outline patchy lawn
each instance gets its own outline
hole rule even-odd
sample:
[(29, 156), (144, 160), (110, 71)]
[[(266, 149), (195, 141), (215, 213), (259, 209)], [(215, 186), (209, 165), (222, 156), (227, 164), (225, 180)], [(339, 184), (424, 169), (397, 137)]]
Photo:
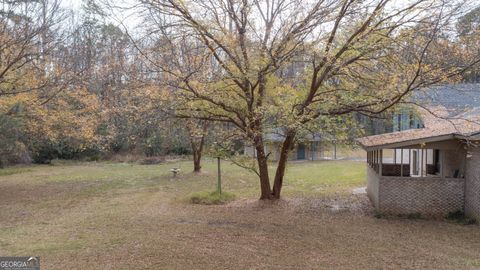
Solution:
[[(350, 269), (381, 268), (474, 269), (480, 267), (480, 227), (462, 225), (441, 221), (375, 218), (366, 195), (351, 195), (351, 189), (365, 185), (365, 166), (363, 162), (347, 161), (313, 162), (293, 162), (288, 169), (284, 191), (284, 200), (272, 204), (257, 202), (258, 184), (255, 175), (225, 162), (222, 163), (224, 190), (236, 194), (237, 201), (224, 205), (193, 205), (188, 202), (190, 194), (197, 191), (214, 191), (216, 182), (216, 162), (208, 160), (204, 162), (204, 172), (198, 175), (190, 173), (192, 167), (189, 161), (151, 166), (114, 163), (81, 163), (0, 170), (0, 255), (26, 256), (35, 255), (41, 256), (42, 269), (318, 269), (345, 268)], [(169, 170), (178, 166), (182, 171), (174, 180)]]

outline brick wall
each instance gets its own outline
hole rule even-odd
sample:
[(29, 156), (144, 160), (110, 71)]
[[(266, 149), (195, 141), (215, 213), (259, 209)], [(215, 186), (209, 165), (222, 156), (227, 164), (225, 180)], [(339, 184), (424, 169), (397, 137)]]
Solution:
[(480, 147), (472, 147), (469, 152), (470, 156), (467, 160), (466, 178), (465, 195), (465, 211), (468, 216), (475, 218), (480, 221)]
[[(374, 170), (368, 167), (367, 172), (368, 177), (367, 186), (367, 193), (376, 210), (382, 213), (389, 214), (408, 214), (419, 213), (425, 216), (444, 216), (450, 212), (464, 209), (464, 193), (465, 179), (457, 178), (448, 178), (444, 179), (437, 177), (425, 177), (421, 178), (409, 177), (379, 177)], [(480, 211), (480, 201), (477, 200), (479, 208), (475, 208)]]
[(397, 214), (403, 214), (420, 213), (426, 216), (443, 216), (452, 211), (463, 210), (464, 202), (464, 179), (456, 178), (449, 178), (445, 179), (432, 177), (415, 178), (403, 177), (380, 177), (379, 194), (379, 210), (384, 213)]

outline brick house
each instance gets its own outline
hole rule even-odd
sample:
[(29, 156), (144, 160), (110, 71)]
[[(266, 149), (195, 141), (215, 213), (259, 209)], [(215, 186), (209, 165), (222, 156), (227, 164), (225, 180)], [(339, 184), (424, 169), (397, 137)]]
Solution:
[[(442, 104), (438, 101), (450, 92), (454, 91), (456, 87), (448, 86), (450, 90), (443, 88), (434, 89), (430, 92), (438, 96), (435, 102), (423, 102), (423, 108), (417, 108), (418, 115), (422, 122), (419, 128), (404, 130), (390, 133), (371, 136), (358, 139), (359, 144), (367, 151), (367, 194), (375, 208), (379, 213), (394, 214), (408, 214), (419, 213), (426, 216), (443, 216), (450, 212), (459, 211), (464, 211), (466, 215), (480, 220), (480, 84), (469, 85), (476, 94), (470, 98), (465, 95), (457, 95), (460, 101), (455, 103), (454, 98), (445, 98), (449, 102)], [(466, 106), (459, 106), (463, 101), (473, 103)]]

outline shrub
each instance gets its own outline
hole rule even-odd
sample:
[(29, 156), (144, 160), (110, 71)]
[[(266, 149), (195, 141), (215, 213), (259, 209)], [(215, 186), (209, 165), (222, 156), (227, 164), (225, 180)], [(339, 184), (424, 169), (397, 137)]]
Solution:
[(421, 213), (415, 212), (411, 213), (403, 214), (398, 214), (396, 215), (398, 218), (414, 220), (418, 219), (422, 219), (423, 218)]
[(446, 217), (449, 220), (457, 220), (465, 218), (465, 215), (463, 211), (457, 210), (458, 211), (450, 212), (448, 213)]
[(454, 221), (461, 224), (468, 225), (476, 224), (477, 222), (477, 220), (472, 218), (467, 217), (463, 211), (459, 210), (456, 211), (452, 212), (451, 212), (447, 214), (446, 219), (449, 220)]
[(232, 201), (235, 199), (235, 195), (231, 193), (226, 192), (222, 192), (220, 195), (217, 191), (213, 192), (210, 192), (205, 191), (201, 192), (197, 192), (190, 195), (190, 202), (194, 204), (200, 204), (209, 205), (216, 204), (214, 205), (223, 204)]
[(153, 136), (146, 138), (143, 144), (143, 149), (144, 153), (147, 157), (151, 157), (160, 155), (162, 154), (164, 149), (163, 150), (162, 144), (163, 146), (163, 140), (161, 136), (161, 134), (154, 134)]
[(409, 219), (421, 219), (422, 217), (421, 213), (410, 213), (406, 215), (406, 218)]

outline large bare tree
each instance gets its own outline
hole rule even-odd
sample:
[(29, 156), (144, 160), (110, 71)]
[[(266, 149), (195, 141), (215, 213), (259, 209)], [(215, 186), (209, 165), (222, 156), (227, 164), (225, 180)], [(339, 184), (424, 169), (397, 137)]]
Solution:
[[(149, 49), (142, 48), (143, 54), (153, 69), (163, 74), (162, 81), (175, 88), (190, 104), (183, 116), (206, 120), (232, 123), (245, 140), (255, 148), (262, 199), (276, 199), (280, 197), (288, 157), (300, 129), (316, 119), (343, 116), (354, 112), (369, 115), (377, 115), (393, 107), (413, 91), (448, 80), (479, 61), (477, 57), (463, 66), (436, 65), (434, 59), (430, 59), (430, 46), (461, 12), (461, 1), (418, 0), (408, 1), (376, 0), (363, 1), (353, 0), (327, 0), (311, 1), (289, 0), (189, 0), (140, 0), (139, 4), (146, 22), (141, 27), (148, 30), (144, 38), (151, 40)], [(284, 139), (272, 186), (269, 170), (268, 155), (265, 151), (265, 136), (272, 128), (281, 129)]]
[(56, 64), (52, 62), (51, 56), (55, 49), (60, 37), (59, 30), (59, 24), (64, 18), (58, 0), (19, 1), (17, 0), (2, 0), (0, 3), (0, 96), (45, 89), (52, 87), (57, 84), (58, 74), (54, 67)]

